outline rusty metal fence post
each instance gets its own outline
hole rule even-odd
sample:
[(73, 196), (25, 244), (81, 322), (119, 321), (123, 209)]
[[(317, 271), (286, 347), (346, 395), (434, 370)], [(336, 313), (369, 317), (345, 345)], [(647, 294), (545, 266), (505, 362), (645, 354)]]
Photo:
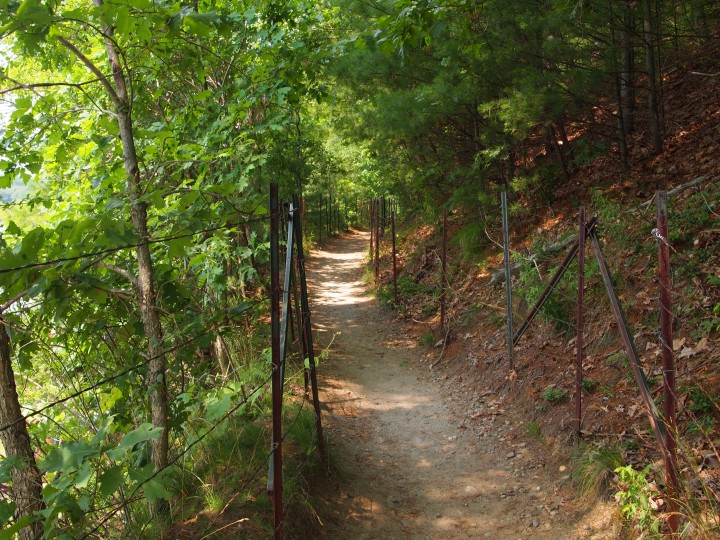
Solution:
[(380, 204), (379, 199), (376, 199), (375, 206), (374, 216), (375, 224), (375, 255), (374, 259), (375, 267), (375, 286), (379, 285), (380, 271)]
[(501, 194), (502, 217), (504, 252), (505, 284), (506, 294), (507, 323), (508, 337), (508, 354), (510, 371), (515, 369), (513, 354), (513, 322), (512, 303), (511, 280), (510, 260), (509, 249), (509, 229), (508, 218), (507, 195), (504, 190)]
[(271, 351), (272, 373), (272, 460), (275, 472), (271, 491), (275, 532), (274, 539), (283, 540), (283, 503), (282, 480), (282, 389), (280, 355), (280, 320), (279, 247), (279, 213), (278, 184), (271, 182), (270, 189), (270, 252), (271, 274)]
[[(298, 267), (298, 276), (300, 284), (301, 307), (302, 311), (303, 331), (306, 347), (312, 397), (315, 415), (316, 435), (318, 443), (318, 449), (323, 459), (326, 458), (325, 442), (323, 433), (315, 359), (307, 285), (304, 254), (302, 229), (299, 219), (295, 229)], [(297, 202), (296, 196), (294, 196), (292, 201)]]
[(668, 231), (667, 200), (667, 191), (656, 191), (657, 215), (658, 261), (658, 274), (661, 334), (664, 379), (663, 396), (664, 421), (666, 425), (666, 446), (669, 456), (670, 466), (667, 471), (668, 499), (669, 508), (668, 525), (672, 534), (677, 534), (679, 527), (679, 511), (677, 498), (679, 494), (679, 480), (677, 472), (676, 429), (676, 404), (675, 383), (676, 369), (673, 351), (673, 332), (672, 327), (673, 321), (670, 270), (670, 251)]
[(396, 239), (396, 217), (394, 209), (391, 214), (392, 240), (392, 253), (393, 275), (393, 293), (394, 301), (395, 305), (398, 305), (398, 297), (397, 274), (397, 262)]
[(440, 307), (440, 328), (442, 332), (446, 331), (446, 307), (447, 285), (447, 253), (448, 227), (447, 210), (445, 207), (443, 215), (442, 255), (441, 262), (441, 284)]
[(650, 391), (647, 378), (640, 364), (637, 352), (616, 293), (599, 241), (595, 232), (590, 235), (601, 275), (606, 288), (618, 329), (624, 345), (641, 397), (662, 456), (668, 478), (674, 473), (674, 467), (667, 446), (667, 431)]
[[(579, 246), (579, 240), (578, 238), (570, 248), (565, 258), (547, 285), (521, 325), (515, 333), (513, 340), (513, 346), (517, 345), (517, 343), (539, 312), (542, 307), (549, 297), (570, 265), (577, 253)], [(597, 217), (593, 217), (586, 223), (585, 232), (586, 237), (592, 234), (597, 224)]]
[(582, 405), (583, 356), (584, 338), (584, 284), (585, 262), (585, 208), (580, 206), (579, 211), (578, 246), (578, 279), (576, 331), (576, 369), (575, 392), (575, 429), (576, 435), (579, 439), (581, 435)]
[[(282, 291), (282, 306), (280, 322), (279, 345), (280, 387), (279, 407), (282, 412), (286, 361), (288, 329), (291, 328), (291, 306), (290, 297), (293, 263), (294, 227), (296, 219), (294, 206), (292, 202), (288, 207), (287, 222), (287, 232), (285, 248), (285, 260), (284, 277)], [(275, 480), (276, 469), (275, 468), (275, 461), (271, 460), (269, 465), (268, 478), (268, 490), (272, 492)], [(274, 398), (273, 407), (277, 403)]]
[(370, 250), (369, 257), (370, 261), (373, 261), (374, 255), (374, 224), (372, 216), (373, 214), (373, 204), (370, 202), (368, 202), (368, 220), (370, 232)]

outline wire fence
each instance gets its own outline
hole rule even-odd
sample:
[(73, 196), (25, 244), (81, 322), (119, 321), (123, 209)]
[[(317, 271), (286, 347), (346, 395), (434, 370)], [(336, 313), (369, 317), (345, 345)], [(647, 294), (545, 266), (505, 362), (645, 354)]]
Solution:
[(239, 222), (228, 223), (195, 231), (156, 238), (152, 238), (142, 241), (84, 253), (76, 255), (51, 259), (42, 261), (38, 261), (7, 268), (0, 268), (0, 274), (4, 274), (18, 272), (24, 270), (44, 267), (91, 258), (95, 258), (146, 245), (151, 245), (179, 240), (222, 230), (229, 230), (241, 226), (267, 221), (269, 215), (264, 215), (252, 219)]
[[(678, 531), (678, 496), (680, 485), (676, 441), (677, 433), (676, 418), (677, 394), (672, 327), (690, 326), (698, 315), (686, 316), (671, 307), (671, 272), (668, 253), (673, 251), (672, 236), (682, 238), (683, 223), (677, 224), (674, 230), (668, 228), (667, 197), (685, 190), (685, 185), (668, 193), (660, 191), (649, 201), (638, 208), (627, 209), (600, 199), (598, 215), (586, 221), (582, 207), (579, 227), (575, 235), (551, 246), (558, 248), (529, 255), (517, 250), (513, 256), (523, 262), (511, 268), (508, 222), (503, 218), (504, 240), (502, 244), (487, 236), (504, 251), (504, 285), (507, 295), (507, 307), (489, 306), (506, 315), (508, 330), (508, 365), (512, 375), (505, 380), (515, 381), (518, 377), (515, 366), (513, 350), (538, 314), (557, 328), (556, 336), (576, 332), (576, 336), (566, 344), (560, 344), (565, 351), (574, 343), (576, 352), (574, 384), (575, 413), (574, 422), (576, 440), (583, 436), (582, 396), (584, 392), (583, 365), (585, 351), (584, 334), (589, 324), (597, 328), (605, 321), (609, 327), (614, 322), (620, 342), (619, 350), (624, 350), (631, 376), (654, 434), (656, 447), (665, 466), (665, 487), (668, 504), (668, 526), (672, 534)], [(444, 264), (427, 265), (441, 292), (437, 297), (443, 349), (433, 368), (441, 360), (452, 329), (447, 327), (446, 302), (459, 299), (456, 286), (445, 291), (446, 275), (444, 256), (447, 246), (447, 219), (436, 227), (442, 237), (442, 257), (434, 254)], [(636, 349), (636, 339), (628, 323), (623, 304), (637, 312), (646, 312), (656, 306), (661, 323), (655, 331), (641, 324), (641, 335), (649, 335), (648, 348), (653, 339), (659, 347), (655, 360), (645, 361)], [(608, 323), (607, 312), (592, 311), (589, 318), (585, 317), (584, 294), (586, 273), (606, 290), (611, 316)], [(604, 252), (602, 239), (604, 235), (625, 247), (632, 246), (636, 269), (628, 270), (628, 260), (615, 261), (615, 273)], [(382, 242), (377, 202), (372, 202), (369, 220), (371, 235), (370, 262), (375, 264), (376, 284), (379, 285), (378, 239)], [(646, 214), (653, 200), (657, 205), (656, 227), (628, 227), (627, 214), (633, 212), (634, 218), (652, 220)], [(517, 301), (511, 301), (512, 273), (520, 275), (515, 285), (523, 297), (533, 305), (520, 308)], [(701, 190), (699, 205), (713, 216), (706, 216), (709, 225), (717, 222), (718, 215)], [(658, 294), (646, 294), (638, 299), (637, 286), (648, 278), (655, 283)], [(586, 242), (596, 256), (585, 265), (584, 249)], [(651, 375), (662, 377), (662, 389), (651, 386)], [(513, 320), (519, 310), (523, 322), (517, 330), (513, 332)], [(554, 262), (563, 249), (566, 255), (561, 263)], [(653, 254), (659, 258), (657, 265), (651, 263)], [(503, 192), (503, 215), (507, 206)], [(551, 270), (544, 277), (541, 267)], [(543, 354), (533, 349), (533, 358)], [(396, 258), (393, 236), (393, 264)], [(695, 187), (699, 182), (693, 181), (687, 187)], [(393, 279), (397, 280), (397, 272), (393, 269)], [(562, 375), (571, 370), (558, 370)], [(697, 224), (689, 223), (689, 231)], [(451, 326), (458, 321), (451, 317)], [(593, 296), (593, 302), (603, 301)], [(694, 277), (696, 285), (702, 281)]]
[[(215, 332), (218, 325), (215, 325), (198, 335), (165, 349), (159, 353), (129, 367), (111, 376), (105, 378), (66, 396), (58, 399), (11, 422), (7, 424), (0, 426), (0, 432), (5, 431), (10, 428), (35, 416), (39, 415), (56, 406), (67, 402), (93, 390), (100, 388), (128, 374), (148, 365), (151, 361), (181, 349), (198, 340)], [(253, 307), (262, 305), (262, 301), (257, 301), (241, 314), (235, 315), (235, 317), (245, 316), (251, 312)]]
[[(298, 267), (301, 271), (301, 283), (295, 278), (271, 289), (270, 294), (255, 297), (250, 301), (211, 313), (209, 317), (203, 315), (203, 305), (198, 305), (196, 319), (187, 324), (170, 311), (164, 313), (166, 322), (175, 326), (173, 334), (187, 336), (187, 329), (194, 330), (193, 335), (184, 338), (154, 354), (110, 374), (103, 374), (101, 378), (34, 409), (23, 407), (27, 412), (0, 427), (0, 434), (41, 415), (61, 428), (63, 427), (47, 414), (53, 410), (94, 391), (101, 390), (122, 378), (141, 370), (157, 359), (188, 348), (199, 341), (217, 333), (240, 319), (257, 313), (258, 308), (270, 306), (274, 318), (277, 310), (272, 299), (284, 293), (286, 303), (291, 302), (289, 292), (295, 294), (295, 287), (301, 284), (303, 303), (301, 311), (298, 305), (297, 336), (291, 344), (302, 344), (305, 349), (304, 355), (313, 358), (310, 319), (304, 273), (304, 262), (300, 232), (293, 233), (291, 227), (285, 238), (284, 250), (293, 250), (293, 245), (298, 246)], [(243, 398), (235, 403), (198, 436), (184, 446), (181, 451), (173, 455), (167, 465), (154, 470), (150, 475), (132, 485), (130, 493), (124, 493), (120, 503), (104, 507), (107, 511), (77, 538), (95, 537), (122, 510), (146, 497), (143, 488), (179, 462), (185, 456), (258, 395), (272, 382), (275, 391), (275, 382), (285, 365), (285, 354), (281, 364), (273, 359), (270, 374), (249, 393), (242, 389)], [(0, 274), (10, 274), (86, 260), (85, 268), (90, 267), (106, 256), (146, 245), (162, 244), (225, 230), (234, 230), (256, 223), (268, 223), (272, 226), (279, 218), (277, 206), (271, 198), (271, 208), (277, 211), (246, 219), (225, 223), (199, 230), (153, 238), (111, 247), (4, 267), (0, 266)], [(17, 303), (29, 294), (26, 290), (0, 306), (0, 315), (12, 306), (12, 321), (0, 317), (3, 327), (21, 329), (20, 315), (33, 313), (45, 303), (42, 298), (32, 303)], [(280, 454), (283, 441), (294, 428), (304, 410), (305, 402), (304, 398), (295, 417), (277, 440), (273, 442), (268, 455), (247, 479), (246, 484), (252, 483), (264, 466)], [(73, 298), (79, 287), (70, 289), (66, 296), (54, 300), (65, 303)], [(293, 314), (288, 304), (283, 311), (285, 332), (290, 325), (286, 319)], [(276, 524), (284, 521), (283, 508), (274, 508)], [(318, 400), (313, 360), (311, 365), (314, 399)], [(100, 512), (104, 508), (94, 508), (86, 512), (87, 517)], [(283, 250), (278, 242), (271, 242), (276, 252)], [(290, 215), (285, 215), (285, 222), (292, 222), (292, 210)], [(272, 413), (281, 418), (282, 399), (279, 410)], [(296, 263), (294, 257), (287, 260), (294, 268)], [(272, 345), (274, 358), (276, 340), (273, 336)], [(271, 268), (271, 274), (275, 275), (280, 268)], [(48, 344), (47, 349), (52, 351), (56, 345)], [(308, 369), (304, 366), (300, 371), (306, 373), (306, 382)], [(271, 251), (271, 262), (278, 254)], [(319, 406), (316, 402), (316, 411), (319, 416)], [(31, 327), (24, 327), (24, 331), (31, 331)], [(317, 442), (322, 449), (322, 438)], [(296, 216), (300, 217), (298, 203)], [(238, 493), (243, 491), (246, 486), (241, 486)], [(130, 304), (128, 310), (137, 309)], [(7, 524), (14, 524), (14, 517)], [(202, 324), (203, 317), (209, 321)], [(281, 533), (275, 538), (283, 538)]]

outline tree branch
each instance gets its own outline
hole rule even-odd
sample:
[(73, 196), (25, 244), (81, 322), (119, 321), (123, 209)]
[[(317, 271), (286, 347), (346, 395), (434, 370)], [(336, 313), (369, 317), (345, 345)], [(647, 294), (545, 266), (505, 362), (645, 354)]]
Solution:
[(79, 58), (98, 79), (108, 93), (114, 104), (118, 107), (122, 105), (122, 103), (114, 88), (110, 82), (97, 66), (74, 45), (62, 36), (58, 36), (58, 41)]
[(0, 306), (0, 315), (7, 309), (24, 296), (30, 291), (31, 287), (21, 292)]
[(98, 261), (95, 265), (102, 268), (112, 271), (126, 278), (134, 287), (138, 288), (138, 281), (136, 277), (131, 273), (129, 271), (114, 265), (100, 261)]
[(72, 87), (80, 89), (84, 85), (85, 85), (97, 82), (97, 79), (80, 83), (53, 82), (33, 83), (26, 84), (15, 81), (1, 74), (0, 75), (4, 78), (11, 81), (17, 85), (6, 89), (0, 90), (0, 95), (3, 95), (21, 90), (34, 90), (39, 88), (56, 87)]

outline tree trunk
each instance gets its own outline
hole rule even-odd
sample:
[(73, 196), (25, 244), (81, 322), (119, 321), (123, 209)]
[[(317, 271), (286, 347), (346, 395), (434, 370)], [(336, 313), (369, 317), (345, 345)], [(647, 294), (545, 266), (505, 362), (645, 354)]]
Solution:
[[(623, 167), (628, 168), (629, 164), (627, 140), (627, 132), (625, 124), (626, 115), (623, 100), (623, 90), (624, 86), (623, 73), (619, 68), (618, 57), (616, 51), (616, 34), (614, 28), (611, 32), (611, 37), (613, 46), (612, 55), (612, 70), (614, 74), (614, 89), (617, 108), (616, 118), (618, 135), (618, 140), (621, 160)], [(620, 55), (623, 60), (625, 52), (621, 48)]]
[(554, 128), (551, 124), (547, 129), (547, 135), (550, 145), (551, 145), (560, 165), (564, 181), (567, 184), (570, 180), (570, 174), (563, 150), (557, 139)]
[(706, 0), (691, 0), (691, 14), (692, 24), (697, 34), (701, 39), (701, 44), (707, 44), (710, 40), (710, 34), (706, 12)]
[(629, 166), (629, 160), (627, 140), (627, 131), (625, 125), (625, 110), (623, 106), (622, 93), (622, 83), (620, 77), (616, 75), (615, 80), (615, 88), (616, 100), (618, 109), (617, 114), (617, 120), (618, 140), (621, 160), (623, 167), (627, 169)]
[(623, 21), (620, 40), (621, 56), (621, 68), (619, 76), (620, 80), (620, 97), (622, 112), (622, 122), (625, 134), (629, 136), (634, 130), (635, 92), (634, 82), (635, 78), (635, 52), (634, 45), (635, 18), (630, 5), (626, 4), (624, 8)]
[[(147, 203), (141, 200), (142, 190), (141, 180), (133, 133), (130, 102), (122, 66), (115, 44), (111, 37), (112, 29), (105, 27), (104, 31), (105, 35), (105, 45), (114, 83), (116, 114), (123, 153), (129, 199), (131, 204), (131, 221), (142, 243), (136, 248), (138, 267), (138, 289), (141, 317), (148, 344), (148, 353), (149, 359), (146, 383), (152, 390), (150, 401), (152, 425), (163, 428), (160, 437), (151, 441), (151, 460), (156, 471), (168, 466), (168, 401), (166, 379), (166, 359), (163, 347), (163, 330), (158, 310), (154, 278), (154, 270), (149, 246), (146, 242), (149, 238), (147, 222)], [(158, 500), (153, 509), (156, 514), (168, 514), (169, 508), (166, 501)], [(96, 4), (100, 4), (103, 0), (95, 0)]]
[(212, 355), (217, 363), (217, 365), (220, 369), (223, 377), (228, 377), (230, 370), (226, 346), (223, 337), (219, 335), (213, 340), (212, 349)]
[[(10, 352), (10, 343), (3, 319), (0, 316), (0, 426), (11, 425), (0, 433), (0, 439), (7, 458), (17, 456), (25, 461), (25, 467), (12, 469), (12, 482), (11, 497), (17, 506), (15, 515), (17, 519), (31, 515), (44, 507), (41, 494), (42, 486), (42, 478), (36, 463), (25, 421), (22, 417), (15, 381)], [(24, 527), (19, 533), (19, 540), (33, 540), (42, 535), (43, 530), (42, 523), (37, 522)]]
[(662, 152), (663, 148), (663, 141), (662, 128), (658, 104), (658, 75), (656, 67), (657, 63), (657, 54), (653, 21), (652, 8), (650, 4), (650, 0), (642, 0), (643, 20), (645, 54), (647, 77), (648, 101), (648, 111), (651, 134), (651, 140), (654, 153), (658, 154)]

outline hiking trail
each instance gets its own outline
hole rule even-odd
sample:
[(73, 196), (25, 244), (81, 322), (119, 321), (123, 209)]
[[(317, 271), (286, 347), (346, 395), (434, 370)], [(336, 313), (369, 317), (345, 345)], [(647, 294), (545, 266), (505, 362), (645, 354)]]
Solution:
[[(433, 362), (393, 314), (367, 293), (362, 277), (369, 240), (366, 232), (352, 231), (314, 251), (308, 265), (313, 322), (320, 347), (330, 347), (329, 361), (320, 364), (320, 395), (331, 448), (331, 460), (336, 470), (322, 483), (318, 510), (324, 538), (370, 540), (410, 538), (447, 539), (476, 538), (514, 539), (519, 538), (613, 538), (607, 514), (596, 507), (592, 511), (572, 500), (568, 467), (555, 463), (541, 442), (516, 440), (509, 435), (519, 421), (497, 403), (490, 388), (482, 392), (443, 383), (449, 376), (428, 367)], [(478, 369), (464, 380), (470, 381), (483, 376)]]

